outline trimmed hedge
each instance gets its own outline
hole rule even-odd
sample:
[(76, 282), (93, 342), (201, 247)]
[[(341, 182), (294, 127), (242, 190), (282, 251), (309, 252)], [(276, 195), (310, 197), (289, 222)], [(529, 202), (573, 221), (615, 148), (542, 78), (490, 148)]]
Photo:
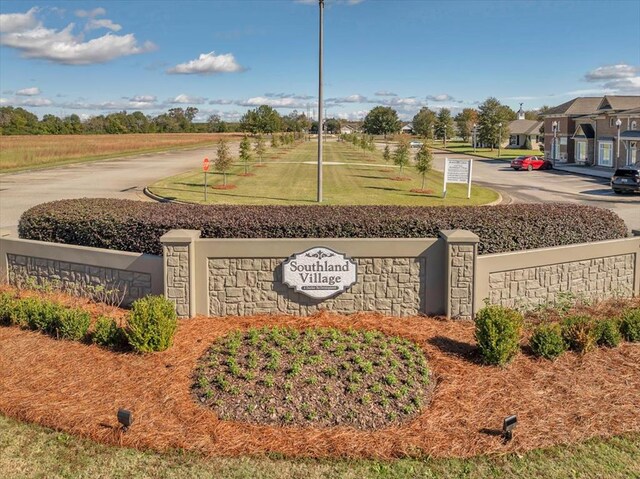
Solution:
[(523, 324), (523, 317), (518, 311), (497, 305), (488, 305), (477, 312), (475, 319), (475, 337), (481, 354), (485, 363), (496, 365), (505, 365), (518, 353), (520, 336)]
[(211, 206), (145, 202), (130, 200), (84, 198), (44, 203), (27, 210), (20, 219), (19, 233), (22, 238), (160, 255), (162, 250), (159, 238), (171, 229), (199, 229), (203, 238), (303, 238), (307, 237), (360, 238), (368, 237), (395, 238), (437, 237), (439, 230), (466, 229), (480, 236), (479, 253), (484, 254), (590, 242), (627, 237), (627, 229), (622, 219), (609, 210), (574, 204), (518, 204), (487, 207), (326, 206), (251, 206), (221, 205)]

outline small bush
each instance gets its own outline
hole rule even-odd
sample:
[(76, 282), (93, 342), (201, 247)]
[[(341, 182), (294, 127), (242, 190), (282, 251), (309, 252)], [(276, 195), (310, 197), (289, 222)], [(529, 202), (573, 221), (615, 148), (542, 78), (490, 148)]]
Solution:
[(632, 342), (640, 342), (640, 308), (629, 308), (622, 313), (620, 327), (621, 332), (625, 340)]
[(30, 329), (41, 331), (47, 333), (52, 333), (58, 321), (64, 313), (63, 307), (59, 304), (48, 300), (34, 298), (27, 307), (27, 324)]
[(96, 321), (91, 337), (92, 343), (102, 346), (108, 347), (121, 346), (126, 339), (122, 330), (114, 319), (105, 316), (101, 316)]
[(574, 315), (564, 319), (561, 326), (563, 337), (571, 349), (580, 353), (585, 353), (592, 349), (596, 344), (598, 337), (598, 327), (596, 322), (592, 317), (585, 315)]
[(87, 334), (91, 321), (91, 317), (89, 313), (80, 309), (65, 309), (60, 315), (54, 325), (53, 334), (58, 338), (78, 341), (84, 339)]
[(480, 353), (487, 364), (504, 365), (509, 361), (517, 354), (519, 347), (519, 342), (523, 321), (522, 315), (517, 311), (499, 306), (491, 305), (482, 309), (477, 313), (475, 321), (475, 337), (480, 349)]
[(11, 324), (11, 319), (14, 311), (16, 307), (16, 302), (13, 296), (9, 293), (5, 292), (0, 292), (0, 325), (7, 325)]
[(610, 348), (617, 347), (622, 340), (622, 336), (620, 332), (620, 325), (618, 321), (614, 319), (607, 319), (599, 322), (597, 326), (597, 344), (601, 346), (612, 347)]
[(134, 302), (129, 316), (125, 333), (130, 346), (136, 351), (143, 352), (163, 351), (170, 347), (177, 327), (177, 317), (173, 303), (161, 296), (148, 296)]
[(567, 345), (562, 335), (562, 331), (560, 325), (556, 323), (552, 323), (550, 324), (542, 324), (535, 328), (530, 340), (530, 345), (534, 353), (538, 356), (551, 360), (555, 359), (567, 350)]

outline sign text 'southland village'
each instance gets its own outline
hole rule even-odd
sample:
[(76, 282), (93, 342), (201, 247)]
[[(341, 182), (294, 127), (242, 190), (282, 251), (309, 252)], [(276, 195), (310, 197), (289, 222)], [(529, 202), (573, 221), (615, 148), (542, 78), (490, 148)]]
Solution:
[(310, 297), (320, 299), (327, 298), (345, 290), (356, 283), (357, 277), (357, 264), (345, 255), (324, 247), (316, 247), (294, 255), (282, 263), (283, 283), (297, 291)]

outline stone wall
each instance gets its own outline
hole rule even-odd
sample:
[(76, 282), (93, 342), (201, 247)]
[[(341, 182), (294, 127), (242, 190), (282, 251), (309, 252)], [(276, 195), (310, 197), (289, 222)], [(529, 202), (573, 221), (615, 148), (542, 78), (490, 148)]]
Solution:
[(450, 258), (450, 317), (457, 318), (470, 318), (472, 315), (473, 295), (474, 256), (475, 246), (471, 244), (451, 245)]
[(32, 282), (42, 286), (48, 286), (78, 293), (101, 300), (127, 306), (135, 300), (151, 293), (151, 275), (147, 273), (122, 270), (118, 269), (23, 255), (6, 254), (9, 280), (10, 284), (28, 284)]
[(591, 299), (614, 295), (629, 296), (634, 294), (635, 253), (578, 261), (489, 273), (489, 299), (492, 304), (499, 304), (510, 307), (529, 307), (535, 305), (554, 302), (560, 293), (570, 293), (576, 297), (583, 297)]
[(164, 250), (165, 272), (165, 285), (166, 297), (175, 303), (176, 307), (176, 311), (179, 316), (189, 316), (190, 283), (189, 260), (189, 245), (167, 245)]
[(425, 258), (354, 258), (358, 266), (358, 282), (346, 291), (330, 299), (316, 300), (295, 292), (281, 282), (281, 263), (286, 258), (268, 258), (254, 259), (232, 258), (208, 258), (209, 315), (246, 315), (264, 313), (280, 313), (306, 315), (322, 309), (345, 313), (360, 311), (377, 311), (383, 314), (398, 316), (418, 315), (423, 309), (426, 263)]

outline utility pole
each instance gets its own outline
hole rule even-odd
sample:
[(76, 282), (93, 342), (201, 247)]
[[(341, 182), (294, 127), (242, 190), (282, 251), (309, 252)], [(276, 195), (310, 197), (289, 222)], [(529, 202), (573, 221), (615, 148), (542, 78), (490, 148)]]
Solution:
[(319, 0), (319, 87), (318, 110), (318, 149), (317, 194), (317, 202), (320, 203), (323, 201), (323, 185), (322, 168), (323, 146), (323, 61), (323, 22), (324, 0)]

